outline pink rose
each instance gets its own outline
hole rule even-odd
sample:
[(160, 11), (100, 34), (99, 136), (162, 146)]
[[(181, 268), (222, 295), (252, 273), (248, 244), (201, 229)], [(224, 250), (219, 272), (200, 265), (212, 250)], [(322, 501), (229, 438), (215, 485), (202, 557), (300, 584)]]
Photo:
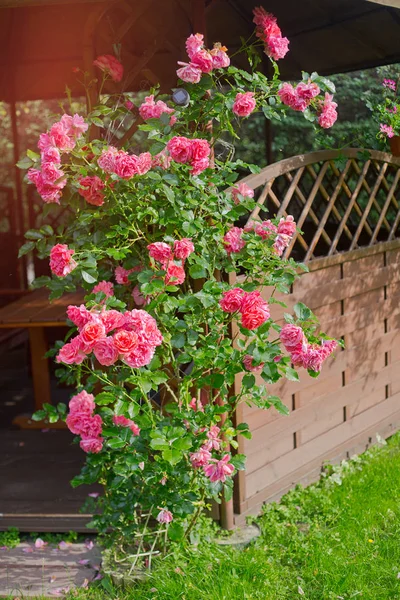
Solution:
[(268, 305), (262, 298), (260, 292), (258, 290), (245, 294), (243, 299), (241, 308), (242, 318), (241, 322), (243, 327), (250, 330), (253, 330), (259, 327), (270, 318), (270, 313)]
[(136, 305), (138, 306), (142, 306), (147, 304), (150, 302), (150, 298), (148, 296), (147, 298), (142, 294), (138, 285), (136, 285), (133, 289), (131, 294), (133, 298)]
[(262, 371), (264, 364), (265, 363), (261, 363), (258, 365), (253, 365), (253, 357), (250, 355), (246, 355), (243, 359), (243, 364), (246, 370), (251, 372), (255, 372), (258, 373)]
[(194, 246), (190, 238), (184, 238), (174, 242), (173, 252), (175, 257), (180, 260), (186, 260), (190, 255), (190, 254), (194, 252)]
[(68, 153), (73, 150), (76, 144), (75, 138), (69, 135), (69, 131), (61, 121), (60, 121), (53, 124), (49, 132), (49, 138), (52, 145), (57, 147), (61, 151)]
[(66, 343), (59, 351), (56, 357), (56, 362), (60, 363), (61, 362), (65, 364), (81, 364), (86, 357), (85, 347), (81, 340), (80, 336), (77, 336), (70, 341)]
[(125, 322), (125, 329), (129, 331), (135, 331), (139, 338), (140, 343), (145, 344), (149, 344), (156, 347), (162, 343), (163, 338), (159, 330), (158, 330), (156, 321), (150, 314), (143, 310), (139, 309), (134, 309), (131, 311), (124, 312)]
[(213, 68), (213, 57), (208, 51), (204, 49), (200, 49), (192, 55), (191, 60), (191, 64), (200, 69), (202, 73), (210, 73)]
[(175, 112), (173, 108), (168, 107), (166, 103), (160, 100), (156, 102), (154, 100), (154, 95), (151, 95), (145, 98), (145, 102), (139, 107), (139, 113), (141, 117), (145, 120), (152, 118), (160, 118), (161, 115), (165, 113), (168, 114), (172, 114)]
[(201, 78), (202, 73), (201, 69), (197, 66), (191, 63), (178, 62), (178, 65), (181, 65), (181, 68), (176, 71), (178, 78), (187, 83), (195, 84), (199, 82)]
[(320, 93), (320, 89), (316, 83), (310, 82), (306, 83), (301, 81), (296, 87), (296, 92), (299, 97), (307, 101), (309, 101), (316, 97)]
[(169, 168), (171, 164), (171, 157), (167, 154), (165, 148), (164, 150), (154, 156), (153, 155), (152, 163), (152, 167), (159, 167), (165, 170)]
[(337, 349), (338, 345), (336, 341), (334, 340), (323, 340), (322, 342), (321, 355), (323, 356), (323, 360), (325, 360), (329, 356)]
[(93, 288), (91, 292), (93, 294), (99, 293), (100, 292), (104, 293), (106, 297), (112, 297), (114, 294), (114, 288), (112, 282), (102, 281), (95, 286)]
[(293, 365), (293, 366), (298, 367), (303, 367), (304, 365), (304, 358), (306, 351), (307, 353), (308, 344), (306, 340), (306, 339), (302, 340), (304, 341), (292, 350), (290, 352), (290, 358)]
[(117, 361), (119, 357), (119, 353), (117, 348), (115, 347), (114, 342), (112, 337), (103, 338), (96, 342), (93, 348), (93, 352), (96, 358), (101, 365), (105, 366), (109, 366), (113, 365)]
[(79, 180), (80, 187), (77, 192), (90, 204), (97, 206), (101, 206), (104, 202), (104, 194), (103, 190), (105, 186), (105, 184), (99, 177), (95, 176), (92, 177), (89, 176), (85, 177), (81, 177)]
[(138, 158), (134, 155), (130, 155), (126, 152), (121, 150), (116, 155), (114, 161), (114, 170), (115, 174), (124, 179), (129, 179), (138, 174)]
[(82, 329), (80, 335), (83, 342), (88, 348), (92, 348), (100, 339), (105, 338), (106, 333), (104, 324), (99, 320), (93, 320), (85, 325)]
[(103, 444), (103, 438), (99, 437), (100, 438), (86, 438), (81, 440), (80, 443), (80, 448), (85, 452), (98, 453), (102, 450)]
[(242, 303), (245, 293), (242, 289), (238, 288), (233, 288), (224, 293), (223, 296), (219, 303), (221, 308), (225, 312), (232, 313), (236, 312), (241, 311), (242, 307)]
[(84, 411), (83, 412), (77, 411), (73, 411), (68, 414), (66, 421), (68, 427), (72, 433), (79, 435), (83, 437), (92, 438), (98, 437), (102, 431), (102, 420), (100, 415), (91, 415)]
[(104, 310), (100, 313), (99, 317), (101, 321), (105, 328), (105, 333), (108, 333), (115, 329), (119, 328), (124, 327), (125, 323), (125, 318), (123, 314), (114, 309), (109, 310)]
[(241, 251), (245, 247), (246, 243), (242, 238), (243, 229), (238, 227), (232, 227), (225, 235), (223, 238), (225, 249), (228, 255), (232, 253), (237, 253)]
[(77, 114), (75, 114), (72, 116), (65, 114), (61, 117), (60, 122), (64, 127), (68, 135), (78, 138), (84, 133), (88, 130), (89, 125), (85, 121), (83, 117)]
[(154, 347), (148, 344), (138, 344), (133, 351), (123, 356), (124, 362), (129, 366), (133, 368), (139, 368), (148, 365), (151, 361), (154, 355), (155, 350)]
[(178, 136), (171, 139), (167, 144), (167, 148), (172, 158), (175, 162), (184, 163), (190, 162), (192, 155), (192, 144), (190, 139), (183, 137), (178, 137)]
[(295, 234), (296, 230), (296, 224), (292, 215), (289, 215), (285, 218), (281, 218), (279, 223), (278, 226), (278, 233), (287, 235), (291, 237)]
[(115, 278), (117, 283), (123, 285), (127, 285), (130, 283), (128, 277), (130, 273), (134, 272), (135, 269), (131, 269), (127, 270), (121, 266), (117, 266), (115, 270)]
[(288, 246), (290, 242), (291, 238), (289, 235), (283, 234), (278, 234), (274, 243), (273, 247), (278, 256), (282, 256), (282, 255), (284, 251)]
[(254, 92), (249, 92), (241, 93), (239, 92), (236, 96), (232, 109), (235, 114), (240, 117), (247, 117), (253, 112), (256, 107), (256, 101), (254, 97)]
[(305, 369), (310, 370), (315, 372), (319, 372), (321, 370), (324, 357), (321, 351), (321, 347), (314, 345), (309, 345), (303, 355), (303, 365)]
[(60, 164), (61, 162), (61, 158), (59, 150), (55, 147), (51, 146), (46, 147), (41, 153), (41, 161), (43, 165), (43, 163), (52, 162), (56, 164)]
[(149, 252), (149, 256), (155, 260), (162, 263), (166, 263), (172, 260), (173, 256), (171, 247), (167, 244), (163, 242), (156, 242), (148, 245), (147, 248)]
[(253, 198), (254, 196), (254, 190), (250, 188), (247, 184), (242, 182), (232, 189), (232, 197), (235, 204), (239, 204), (240, 200), (239, 195), (243, 197), (243, 198), (248, 197)]
[(50, 183), (54, 184), (58, 180), (66, 174), (62, 170), (58, 168), (54, 162), (42, 162), (41, 169), (42, 181), (46, 183)]
[(209, 143), (206, 139), (195, 138), (191, 140), (191, 161), (195, 162), (204, 159), (208, 158), (210, 156), (211, 150)]
[(188, 55), (190, 59), (198, 52), (204, 47), (204, 35), (197, 33), (189, 36), (185, 43), (186, 50)]
[(72, 397), (69, 403), (69, 408), (70, 412), (78, 412), (82, 413), (86, 412), (87, 414), (91, 415), (95, 409), (95, 405), (94, 396), (90, 394), (84, 390)]
[(230, 64), (230, 59), (227, 53), (227, 48), (223, 46), (219, 43), (215, 43), (213, 48), (210, 52), (211, 56), (212, 56), (213, 66), (214, 69), (227, 68)]
[(166, 524), (172, 522), (173, 518), (173, 514), (165, 508), (163, 508), (159, 513), (156, 518), (159, 523)]
[(104, 150), (97, 161), (98, 164), (101, 169), (108, 173), (113, 173), (115, 169), (115, 159), (118, 154), (118, 149), (112, 146), (110, 146)]
[(185, 271), (183, 267), (179, 265), (175, 265), (174, 263), (169, 263), (167, 269), (165, 277), (165, 281), (166, 285), (181, 285), (185, 280), (186, 276)]
[(68, 246), (64, 244), (58, 244), (53, 246), (50, 252), (50, 269), (56, 276), (61, 277), (65, 277), (70, 273), (77, 267), (77, 263), (72, 259), (72, 255), (74, 254), (74, 250), (68, 248)]
[(220, 450), (221, 445), (223, 440), (220, 437), (220, 429), (217, 425), (212, 425), (206, 435), (208, 439), (203, 446), (203, 448), (209, 451), (213, 450)]
[(102, 55), (97, 57), (95, 61), (93, 61), (93, 65), (96, 66), (111, 77), (115, 82), (121, 82), (123, 75), (123, 65), (119, 62), (115, 56), (111, 55)]
[(221, 481), (223, 484), (226, 480), (226, 478), (232, 475), (234, 471), (234, 466), (229, 463), (230, 457), (227, 453), (222, 459), (218, 461), (214, 459), (210, 459), (209, 464), (204, 467), (204, 473), (210, 480), (210, 482), (214, 482)]
[(134, 106), (133, 102), (129, 100), (126, 100), (124, 104), (124, 105), (128, 110), (132, 110), (132, 109)]
[(126, 354), (131, 352), (138, 344), (138, 338), (137, 334), (133, 331), (120, 330), (114, 334), (114, 345), (120, 354)]
[(205, 448), (201, 447), (198, 451), (190, 454), (190, 460), (192, 465), (195, 469), (203, 467), (207, 465), (212, 457), (211, 453)]
[(329, 94), (330, 93), (325, 93), (324, 101), (321, 108), (321, 112), (318, 121), (321, 127), (325, 128), (329, 128), (333, 126), (337, 119), (337, 113), (336, 109), (337, 107), (337, 103), (333, 102), (333, 95)]
[(69, 305), (67, 309), (67, 318), (71, 321), (80, 329), (87, 323), (92, 320), (92, 315), (86, 308), (82, 303), (79, 307), (77, 306)]
[(192, 176), (196, 176), (198, 175), (210, 166), (210, 162), (209, 158), (204, 158), (202, 159), (196, 160), (192, 160), (190, 164), (191, 164), (192, 168), (190, 172)]
[(275, 60), (279, 60), (285, 57), (289, 49), (289, 42), (288, 38), (280, 36), (270, 36), (268, 40), (268, 47), (266, 53)]
[(118, 426), (128, 427), (136, 437), (140, 432), (140, 429), (136, 423), (133, 420), (129, 419), (122, 415), (113, 415), (113, 423)]
[(137, 157), (137, 174), (139, 175), (143, 175), (149, 171), (151, 169), (152, 165), (152, 157), (150, 153), (148, 152), (144, 152), (146, 153), (142, 153)]
[(282, 327), (280, 334), (280, 339), (283, 345), (288, 352), (294, 351), (297, 347), (302, 345), (305, 338), (303, 330), (301, 327), (288, 323)]

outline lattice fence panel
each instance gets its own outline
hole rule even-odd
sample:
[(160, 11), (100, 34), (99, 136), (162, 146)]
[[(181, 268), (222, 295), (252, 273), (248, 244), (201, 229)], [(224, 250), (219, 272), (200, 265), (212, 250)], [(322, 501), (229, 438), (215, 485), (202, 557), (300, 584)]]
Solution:
[(389, 241), (400, 235), (400, 190), (398, 185), (400, 178), (400, 159), (380, 152), (370, 151), (368, 159), (356, 149), (348, 149), (340, 154), (335, 151), (322, 151), (285, 160), (265, 168), (261, 173), (247, 177), (243, 180), (254, 189), (257, 206), (251, 217), (263, 220), (275, 216), (293, 215), (303, 234), (296, 237), (286, 251), (285, 257), (293, 256), (296, 260), (309, 261), (315, 258), (362, 247), (368, 247), (378, 242)]

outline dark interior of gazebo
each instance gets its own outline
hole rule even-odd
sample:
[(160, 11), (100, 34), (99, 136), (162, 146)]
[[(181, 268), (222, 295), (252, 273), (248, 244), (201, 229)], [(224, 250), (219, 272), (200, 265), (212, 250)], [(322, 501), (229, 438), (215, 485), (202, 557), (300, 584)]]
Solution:
[[(191, 32), (204, 32), (210, 43), (219, 40), (234, 54), (238, 39), (251, 35), (253, 7), (260, 4), (276, 15), (284, 34), (291, 40), (291, 52), (280, 66), (282, 79), (299, 79), (302, 71), (317, 71), (322, 75), (346, 72), (400, 62), (400, 6), (395, 9), (396, 2), (374, 2), (367, 0), (258, 0), (109, 0), (104, 2), (83, 0), (1, 0), (0, 5), (0, 101), (9, 122), (0, 188), (1, 231), (0, 236), (0, 308), (25, 298), (25, 305), (29, 307), (29, 284), (35, 276), (47, 273), (47, 263), (25, 257), (18, 259), (18, 249), (24, 243), (23, 232), (38, 225), (40, 199), (24, 181), (21, 171), (14, 166), (26, 152), (25, 127), (29, 115), (23, 115), (22, 104), (31, 101), (44, 100), (53, 108), (64, 96), (67, 85), (72, 97), (84, 102), (82, 90), (76, 71), (87, 72), (90, 79), (96, 79), (92, 61), (99, 55), (119, 52), (127, 73), (124, 92), (141, 92), (158, 84), (167, 95), (176, 83), (176, 64), (184, 53), (184, 41)], [(45, 364), (41, 357), (48, 348), (65, 334), (64, 306), (60, 303), (45, 320), (45, 326), (35, 327), (24, 321), (22, 308), (10, 326), (4, 323), (0, 329), (0, 384), (2, 391), (0, 403), (0, 479), (7, 482), (0, 493), (0, 529), (15, 525), (27, 530), (65, 530), (82, 528), (86, 517), (77, 516), (78, 508), (90, 490), (73, 491), (67, 486), (82, 459), (77, 448), (65, 444), (70, 433), (45, 427), (30, 420), (33, 411), (42, 401), (67, 402), (70, 394), (68, 388), (58, 386), (54, 367), (49, 360), (50, 377), (48, 383)], [(98, 91), (94, 83), (91, 88), (89, 101), (94, 102)], [(119, 141), (121, 145), (135, 128), (135, 123)], [(32, 378), (34, 372), (43, 380), (34, 384)], [(34, 356), (32, 350), (34, 343), (38, 351)]]

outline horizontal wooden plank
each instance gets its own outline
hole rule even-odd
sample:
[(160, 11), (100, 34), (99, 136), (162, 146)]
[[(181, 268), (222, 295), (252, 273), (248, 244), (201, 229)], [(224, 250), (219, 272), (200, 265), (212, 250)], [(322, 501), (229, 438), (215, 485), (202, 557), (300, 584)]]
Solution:
[(29, 326), (56, 326), (65, 323), (66, 319), (66, 309), (69, 304), (79, 304), (83, 302), (84, 292), (76, 292), (64, 295), (63, 297), (50, 302), (48, 298), (48, 290), (36, 290), (5, 306), (0, 309), (0, 328), (28, 327)]
[(399, 406), (400, 394), (396, 394), (378, 405), (371, 408), (314, 439), (258, 470), (246, 476), (246, 485), (248, 497), (255, 495), (275, 481), (286, 476), (300, 468), (314, 458), (322, 458), (328, 453), (341, 444), (346, 444), (349, 439), (361, 433), (365, 430), (376, 427), (382, 420), (387, 418), (396, 420), (400, 415)]

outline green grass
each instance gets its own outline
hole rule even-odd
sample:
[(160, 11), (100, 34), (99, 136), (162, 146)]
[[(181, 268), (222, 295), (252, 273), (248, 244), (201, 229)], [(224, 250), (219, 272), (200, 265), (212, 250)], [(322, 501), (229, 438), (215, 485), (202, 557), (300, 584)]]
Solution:
[(341, 467), (330, 469), (325, 477), (317, 484), (304, 489), (298, 488), (288, 493), (279, 504), (266, 505), (262, 514), (256, 521), (262, 529), (262, 535), (255, 544), (240, 552), (218, 547), (208, 543), (187, 550), (177, 549), (169, 556), (159, 562), (147, 581), (129, 590), (96, 588), (79, 591), (73, 597), (82, 600), (222, 600), (334, 600), (357, 598), (364, 600), (400, 600), (400, 433), (386, 445), (375, 448), (355, 460), (343, 463)]

